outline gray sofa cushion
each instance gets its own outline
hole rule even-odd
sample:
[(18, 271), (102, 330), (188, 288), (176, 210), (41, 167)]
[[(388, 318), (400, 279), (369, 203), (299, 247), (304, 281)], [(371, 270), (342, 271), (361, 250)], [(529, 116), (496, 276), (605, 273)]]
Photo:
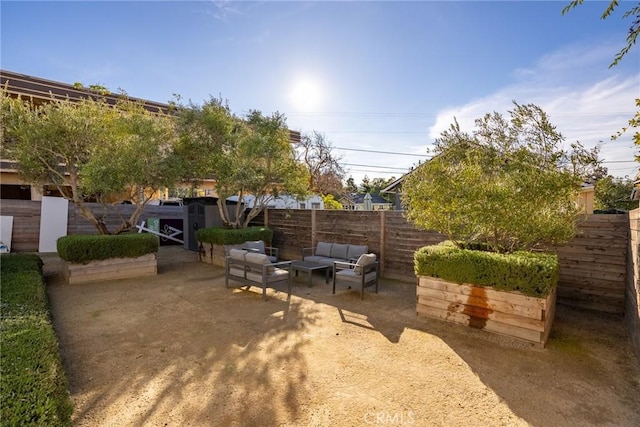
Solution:
[(349, 244), (342, 244), (334, 243), (331, 249), (331, 253), (330, 257), (338, 259), (347, 260), (347, 256)]
[(332, 243), (320, 242), (318, 242), (318, 243), (315, 252), (315, 256), (327, 257), (331, 257)]
[(349, 245), (348, 251), (346, 259), (351, 260), (357, 258), (358, 258), (362, 255), (367, 253), (368, 251), (368, 246), (364, 245)]

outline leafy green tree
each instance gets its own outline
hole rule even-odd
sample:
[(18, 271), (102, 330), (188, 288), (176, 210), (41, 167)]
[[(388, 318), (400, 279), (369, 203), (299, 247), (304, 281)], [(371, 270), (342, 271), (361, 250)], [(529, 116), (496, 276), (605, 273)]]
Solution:
[[(257, 111), (252, 111), (244, 118), (237, 117), (232, 113), (227, 105), (216, 99), (212, 99), (200, 106), (194, 105), (179, 109), (180, 147), (179, 151), (182, 155), (197, 151), (198, 156), (181, 159), (183, 167), (192, 169), (194, 177), (211, 176), (215, 177), (218, 196), (218, 207), (224, 226), (230, 228), (246, 228), (251, 220), (261, 212), (273, 198), (280, 194), (303, 195), (307, 192), (308, 174), (305, 167), (297, 161), (294, 150), (290, 143), (285, 117), (277, 112), (268, 117)], [(228, 197), (237, 196), (239, 201), (250, 195), (255, 197), (255, 204), (243, 215), (241, 203), (232, 208), (225, 203)]]
[(595, 209), (605, 210), (612, 209), (617, 209), (630, 210), (638, 208), (638, 201), (630, 199), (634, 184), (632, 180), (628, 179), (617, 179), (611, 176), (607, 176), (596, 183), (595, 190)]
[(358, 191), (358, 187), (355, 183), (355, 181), (353, 177), (351, 176), (346, 180), (345, 191), (348, 193), (353, 193)]
[[(140, 105), (131, 102), (123, 95), (117, 105), (111, 106), (102, 98), (98, 96), (76, 101), (53, 99), (38, 106), (32, 102), (12, 98), (3, 91), (2, 96), (2, 131), (3, 157), (16, 160), (19, 172), (25, 181), (38, 185), (55, 185), (62, 194), (79, 208), (82, 215), (94, 225), (101, 234), (111, 234), (101, 215), (94, 213), (85, 201), (90, 196), (103, 204), (103, 211), (112, 211), (119, 215), (121, 222), (113, 232), (117, 234), (131, 228), (137, 221), (152, 193), (173, 181), (175, 176), (171, 167), (172, 145), (175, 134), (172, 121), (166, 117), (149, 113)], [(108, 202), (114, 198), (121, 198), (126, 193), (137, 207), (128, 218), (122, 216), (116, 206)]]
[(323, 196), (324, 208), (330, 210), (342, 210), (343, 208), (342, 204), (336, 200), (332, 194), (328, 194), (328, 195)]
[(365, 175), (362, 180), (361, 184), (358, 188), (359, 192), (364, 193), (370, 193), (372, 187), (371, 182), (368, 176), (369, 175)]
[(470, 134), (462, 131), (457, 121), (436, 140), (433, 158), (407, 175), (403, 183), (403, 199), (408, 219), (421, 228), (444, 233), (451, 239), (460, 239), (464, 244), (482, 242), (493, 250), (507, 252), (550, 244), (559, 244), (567, 241), (574, 235), (575, 221), (578, 211), (575, 199), (583, 179), (575, 170), (572, 154), (560, 148), (564, 138), (549, 121), (544, 111), (535, 105), (520, 105), (516, 103), (508, 118), (494, 112), (476, 120), (475, 130)]

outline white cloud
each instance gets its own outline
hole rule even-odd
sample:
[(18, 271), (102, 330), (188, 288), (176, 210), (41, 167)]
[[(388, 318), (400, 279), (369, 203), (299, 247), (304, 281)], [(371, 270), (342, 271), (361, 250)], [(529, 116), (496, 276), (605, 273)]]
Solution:
[[(617, 141), (611, 141), (610, 137), (626, 125), (635, 112), (635, 98), (640, 97), (640, 73), (630, 74), (607, 68), (611, 54), (615, 50), (608, 46), (582, 49), (567, 48), (541, 58), (532, 69), (515, 71), (516, 82), (490, 95), (441, 111), (429, 132), (430, 138), (434, 139), (447, 129), (456, 117), (462, 128), (469, 131), (473, 129), (475, 119), (489, 112), (495, 111), (505, 114), (513, 107), (513, 99), (521, 104), (532, 103), (541, 107), (549, 116), (551, 121), (564, 136), (567, 143), (579, 141), (587, 147), (592, 147), (599, 143), (603, 143), (601, 158), (607, 162), (633, 160), (634, 150), (630, 131)], [(605, 164), (613, 175), (626, 175), (637, 169), (635, 163), (617, 164)]]

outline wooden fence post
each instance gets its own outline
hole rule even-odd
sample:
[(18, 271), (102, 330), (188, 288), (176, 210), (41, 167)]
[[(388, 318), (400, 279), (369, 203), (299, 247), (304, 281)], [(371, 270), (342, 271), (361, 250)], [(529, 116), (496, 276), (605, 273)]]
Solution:
[(316, 214), (317, 210), (313, 209), (311, 211), (311, 247), (315, 247), (316, 245)]
[(384, 271), (385, 262), (384, 264), (385, 257), (386, 233), (386, 218), (385, 211), (379, 211), (380, 215), (380, 258), (379, 262), (380, 270), (381, 275)]

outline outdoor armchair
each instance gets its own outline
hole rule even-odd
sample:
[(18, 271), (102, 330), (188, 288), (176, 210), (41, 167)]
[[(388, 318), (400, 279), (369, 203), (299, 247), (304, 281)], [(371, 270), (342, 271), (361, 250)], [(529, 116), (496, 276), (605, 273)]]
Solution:
[(375, 293), (378, 293), (378, 265), (375, 254), (364, 254), (359, 257), (358, 261), (354, 263), (337, 261), (333, 263), (333, 293), (335, 293), (337, 285), (348, 286), (346, 288), (359, 287), (362, 300), (364, 297), (364, 289), (371, 286), (375, 286)]

